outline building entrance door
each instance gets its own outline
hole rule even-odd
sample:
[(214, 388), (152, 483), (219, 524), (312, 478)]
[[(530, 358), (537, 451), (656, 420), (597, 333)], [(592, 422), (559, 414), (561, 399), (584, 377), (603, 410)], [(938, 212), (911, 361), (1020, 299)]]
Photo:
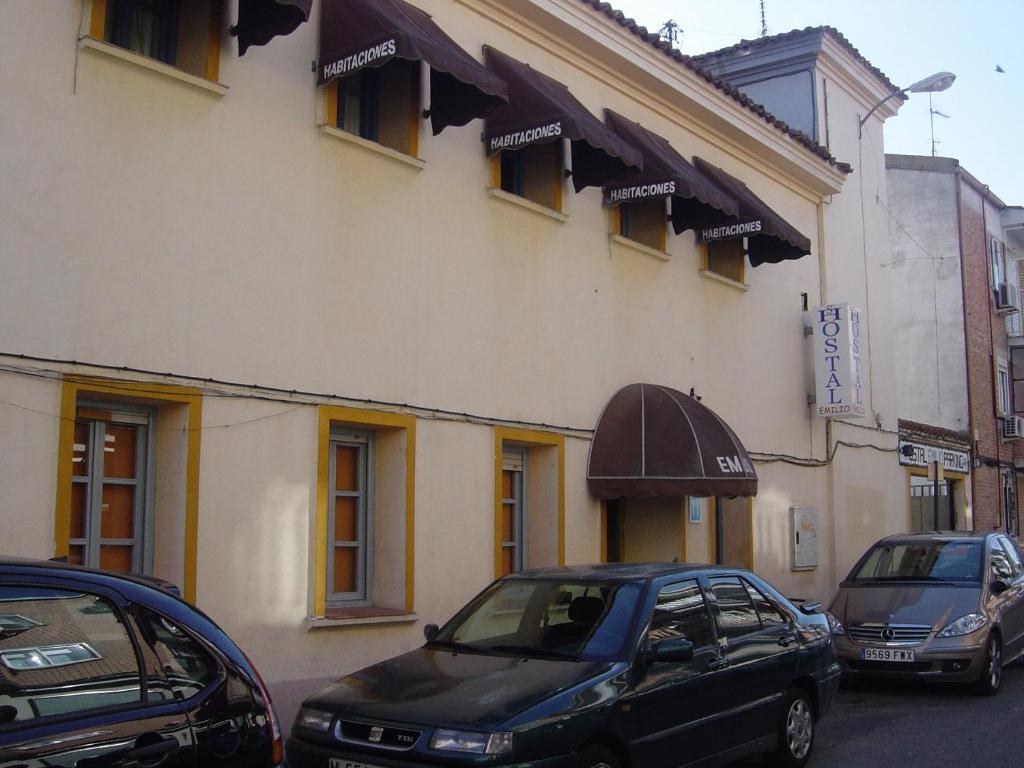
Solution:
[(743, 497), (730, 498), (716, 497), (714, 501), (714, 549), (716, 564), (753, 569), (753, 552), (752, 509), (750, 499)]
[(683, 499), (615, 499), (606, 502), (605, 527), (606, 556), (607, 562), (660, 562), (685, 561), (685, 507)]

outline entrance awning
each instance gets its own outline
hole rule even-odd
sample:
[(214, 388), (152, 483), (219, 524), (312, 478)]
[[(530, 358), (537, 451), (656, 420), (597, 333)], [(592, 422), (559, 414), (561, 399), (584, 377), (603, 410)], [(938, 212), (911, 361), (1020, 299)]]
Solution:
[(649, 199), (672, 197), (672, 220), (674, 231), (679, 234), (689, 228), (696, 228), (700, 221), (722, 216), (735, 217), (739, 211), (738, 204), (674, 150), (667, 140), (611, 110), (605, 109), (605, 121), (608, 127), (631, 146), (639, 150), (643, 157), (643, 171), (625, 181), (618, 181), (604, 186), (604, 204), (608, 206)]
[(230, 31), (238, 37), (239, 56), (244, 55), (249, 46), (264, 45), (276, 36), (290, 34), (301, 24), (308, 21), (313, 0), (239, 0), (237, 24)]
[(736, 218), (705, 220), (697, 231), (699, 242), (747, 237), (750, 262), (755, 267), (763, 263), (777, 263), (782, 261), (799, 259), (810, 252), (811, 242), (754, 194), (743, 182), (699, 157), (694, 157), (694, 164), (697, 170), (709, 178), (739, 204), (739, 214)]
[(598, 422), (591, 446), (588, 468), (588, 485), (597, 498), (676, 498), (688, 495), (705, 496), (753, 496), (757, 490), (757, 475), (746, 450), (731, 428), (711, 410), (692, 397), (665, 386), (639, 383), (623, 387), (607, 404)]
[(613, 180), (634, 174), (642, 169), (641, 153), (621, 139), (572, 96), (567, 86), (485, 45), (485, 62), (490, 70), (509, 85), (509, 104), (496, 109), (486, 117), (484, 139), (489, 157), (503, 150), (518, 150), (530, 145), (570, 139), (572, 148), (572, 180), (577, 192), (588, 186), (600, 186)]
[(380, 67), (395, 58), (426, 62), (430, 68), (430, 115), (433, 133), (438, 135), (445, 127), (463, 125), (508, 101), (508, 86), (460, 47), (436, 25), (428, 14), (403, 0), (323, 0), (318, 63), (318, 85), (323, 85), (339, 77), (347, 76), (367, 67)]

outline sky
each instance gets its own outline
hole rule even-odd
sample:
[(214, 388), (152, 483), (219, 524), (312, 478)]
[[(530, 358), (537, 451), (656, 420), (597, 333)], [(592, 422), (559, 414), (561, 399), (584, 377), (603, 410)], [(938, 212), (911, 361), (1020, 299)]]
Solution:
[[(809, 26), (832, 25), (896, 85), (903, 88), (937, 71), (951, 71), (958, 76), (950, 90), (932, 95), (933, 108), (949, 117), (933, 116), (937, 156), (953, 157), (1008, 205), (1024, 205), (1024, 164), (1020, 150), (1024, 142), (1024, 0), (764, 0), (768, 34), (777, 34)], [(613, 0), (611, 4), (654, 32), (671, 18), (683, 29), (679, 49), (692, 56), (761, 36), (760, 0)], [(913, 94), (885, 125), (885, 152), (928, 155), (932, 154), (928, 93)]]

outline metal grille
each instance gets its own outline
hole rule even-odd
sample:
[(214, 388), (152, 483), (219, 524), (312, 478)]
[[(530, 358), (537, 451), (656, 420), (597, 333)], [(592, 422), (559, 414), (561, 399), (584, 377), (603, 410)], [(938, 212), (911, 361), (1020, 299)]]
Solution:
[(851, 638), (860, 643), (870, 643), (889, 646), (902, 646), (919, 645), (928, 639), (933, 627), (926, 625), (864, 623), (849, 626), (848, 630)]
[(409, 750), (417, 743), (422, 731), (389, 726), (374, 725), (367, 723), (343, 720), (336, 725), (335, 736), (341, 741), (392, 750)]

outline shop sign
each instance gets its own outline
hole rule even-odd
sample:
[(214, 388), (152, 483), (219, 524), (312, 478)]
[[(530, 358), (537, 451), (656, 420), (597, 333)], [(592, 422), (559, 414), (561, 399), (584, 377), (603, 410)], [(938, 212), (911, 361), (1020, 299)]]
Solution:
[(812, 312), (815, 378), (816, 383), (815, 400), (816, 416), (837, 419), (862, 417), (865, 413), (861, 375), (860, 359), (863, 342), (860, 310), (842, 303), (814, 308)]
[(931, 445), (900, 439), (899, 444), (899, 464), (906, 466), (927, 467), (932, 464), (939, 463), (945, 471), (967, 474), (970, 468), (970, 454), (966, 451)]
[(756, 219), (751, 221), (720, 224), (703, 227), (699, 230), (698, 243), (705, 243), (720, 240), (725, 240), (751, 236), (759, 234), (763, 228), (763, 223), (761, 219)]

